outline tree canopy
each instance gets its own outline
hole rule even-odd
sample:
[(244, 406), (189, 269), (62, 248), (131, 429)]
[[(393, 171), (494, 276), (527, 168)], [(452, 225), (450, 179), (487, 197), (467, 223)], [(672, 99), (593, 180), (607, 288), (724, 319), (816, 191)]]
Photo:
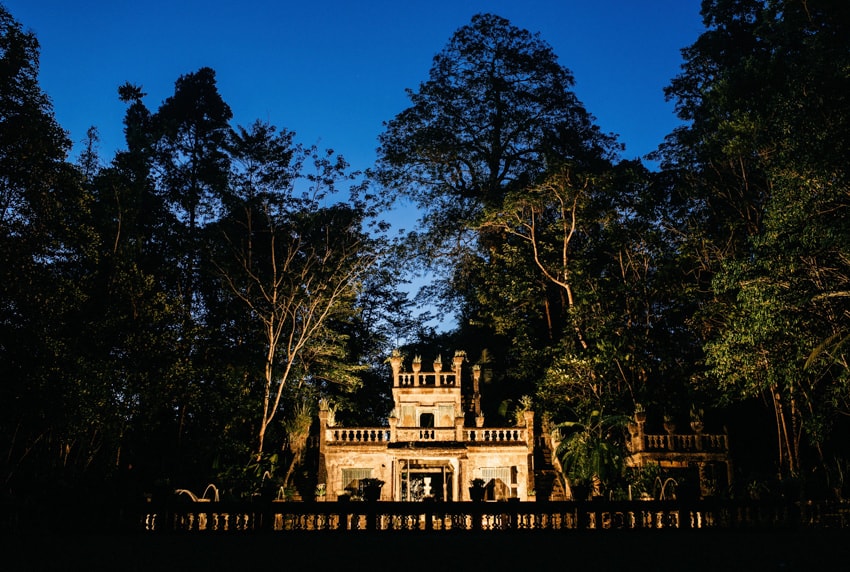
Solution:
[(612, 137), (600, 133), (593, 120), (572, 91), (573, 74), (559, 63), (550, 46), (539, 37), (494, 14), (479, 14), (453, 34), (446, 47), (434, 57), (428, 79), (415, 90), (407, 90), (412, 105), (390, 120), (380, 138), (379, 157), (375, 172), (380, 183), (414, 200), (423, 210), (426, 239), (438, 252), (456, 240), (458, 234), (475, 227), (485, 208), (499, 205), (508, 191), (535, 181), (554, 165), (567, 159), (586, 166), (609, 156), (615, 148)]
[(780, 472), (798, 477), (806, 463), (803, 445), (814, 446), (817, 462), (823, 462), (832, 425), (847, 412), (847, 370), (843, 342), (846, 337), (847, 235), (842, 215), (847, 209), (846, 122), (850, 111), (847, 98), (850, 12), (844, 2), (777, 2), (738, 0), (703, 2), (705, 30), (696, 43), (684, 50), (683, 72), (673, 80), (666, 93), (676, 101), (678, 114), (689, 123), (669, 136), (661, 150), (665, 168), (674, 183), (670, 191), (682, 201), (681, 218), (671, 223), (683, 229), (682, 261), (694, 276), (700, 303), (693, 322), (703, 341), (706, 368), (698, 376), (700, 382), (718, 389), (724, 399), (733, 401), (761, 394), (775, 411)]
[[(842, 437), (850, 410), (850, 245), (847, 233), (850, 7), (836, 0), (706, 0), (701, 8), (706, 31), (683, 51), (683, 67), (665, 90), (683, 123), (658, 147), (659, 170), (620, 157), (617, 135), (603, 133), (572, 90), (574, 78), (543, 38), (493, 14), (478, 14), (455, 32), (435, 57), (427, 79), (408, 93), (411, 105), (386, 122), (373, 170), (354, 172), (340, 153), (298, 143), (296, 133), (262, 120), (237, 126), (210, 67), (177, 77), (172, 95), (151, 108), (142, 85), (118, 85), (126, 147), (100, 158), (95, 128), (76, 162), (68, 157), (71, 146), (38, 82), (39, 43), (0, 6), (0, 411), (1, 470), (5, 490), (24, 498), (58, 481), (85, 491), (88, 482), (119, 484), (131, 473), (151, 488), (217, 482), (231, 496), (250, 495), (268, 483), (311, 490), (308, 434), (318, 400), (331, 400), (341, 422), (379, 425), (390, 409), (386, 357), (394, 347), (436, 355), (462, 348), (482, 368), (483, 410), (495, 425), (532, 406), (544, 428), (575, 428), (574, 459), (599, 458), (588, 475), (602, 478), (601, 451), (618, 471), (622, 460), (601, 420), (622, 419), (640, 405), (661, 415), (714, 407), (720, 418), (744, 410), (765, 410), (774, 421), (773, 462), (762, 473), (828, 480), (833, 491), (850, 458)], [(423, 300), (455, 309), (460, 322), (450, 331), (436, 333), (411, 316), (418, 302), (404, 292), (409, 267), (426, 267), (435, 274)], [(387, 235), (388, 208), (398, 196), (411, 200), (422, 214), (416, 230), (399, 240)]]

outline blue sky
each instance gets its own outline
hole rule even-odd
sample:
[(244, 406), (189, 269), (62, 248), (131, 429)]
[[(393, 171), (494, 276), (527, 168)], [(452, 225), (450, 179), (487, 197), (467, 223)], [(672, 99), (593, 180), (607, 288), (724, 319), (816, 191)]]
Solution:
[(433, 56), (444, 47), (452, 33), (481, 11), (502, 15), (518, 27), (539, 33), (576, 77), (575, 92), (603, 130), (619, 134), (627, 159), (650, 153), (679, 122), (661, 91), (680, 70), (680, 49), (692, 43), (702, 31), (698, 0), (524, 0), (520, 1), (444, 0), (277, 1), (171, 0), (128, 1), (119, 0), (0, 0), (24, 27), (35, 32), (41, 44), (41, 85), (53, 101), (56, 118), (78, 143), (92, 124), (100, 130), (103, 157), (123, 146), (122, 121), (124, 106), (117, 98), (117, 87), (126, 81), (141, 85), (148, 94), (145, 102), (153, 110), (172, 93), (175, 79), (206, 65), (216, 70), (220, 92), (233, 110), (235, 122), (246, 126), (258, 118), (296, 132), (296, 140), (341, 152), (356, 169), (371, 167), (382, 125), (408, 105), (404, 88), (415, 88), (426, 79)]

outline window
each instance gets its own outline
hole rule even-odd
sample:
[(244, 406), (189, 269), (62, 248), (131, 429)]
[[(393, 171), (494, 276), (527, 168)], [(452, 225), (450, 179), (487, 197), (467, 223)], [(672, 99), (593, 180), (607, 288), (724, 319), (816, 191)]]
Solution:
[(372, 468), (342, 468), (342, 485), (343, 489), (349, 492), (353, 496), (362, 496), (362, 479), (372, 478)]
[(501, 500), (512, 497), (512, 493), (510, 484), (516, 480), (516, 473), (512, 471), (512, 467), (484, 467), (480, 469), (482, 478), (484, 479), (486, 488), (485, 500)]
[(428, 428), (432, 428), (435, 426), (434, 423), (435, 421), (433, 413), (421, 413), (420, 418), (419, 427)]

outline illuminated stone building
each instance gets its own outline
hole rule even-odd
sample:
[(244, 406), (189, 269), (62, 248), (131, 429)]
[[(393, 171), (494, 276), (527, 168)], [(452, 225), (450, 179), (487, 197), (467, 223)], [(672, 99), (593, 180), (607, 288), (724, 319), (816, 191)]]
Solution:
[(663, 422), (663, 433), (647, 431), (647, 415), (643, 409), (639, 407), (628, 427), (629, 432), (626, 444), (628, 452), (627, 465), (631, 467), (645, 467), (652, 464), (657, 465), (666, 476), (688, 479), (699, 484), (699, 494), (704, 497), (713, 496), (728, 489), (733, 481), (733, 471), (730, 453), (728, 435), (724, 433), (705, 433), (703, 420), (698, 416), (692, 416), (689, 431), (680, 431), (677, 424), (668, 419)]
[(451, 501), (470, 500), (469, 487), (474, 478), (485, 482), (487, 500), (527, 499), (533, 488), (533, 411), (525, 411), (516, 427), (486, 427), (481, 411), (479, 387), (480, 367), (468, 367), (464, 352), (456, 352), (449, 370), (444, 370), (440, 358), (434, 361), (432, 371), (422, 371), (421, 359), (414, 359), (409, 372), (405, 370), (402, 356), (395, 352), (390, 358), (393, 378), (392, 393), (395, 406), (385, 427), (337, 427), (326, 403), (319, 409), (319, 481), (325, 484), (327, 499), (334, 500), (343, 495), (361, 495), (364, 479), (378, 479), (384, 482), (380, 500), (413, 501), (429, 499)]

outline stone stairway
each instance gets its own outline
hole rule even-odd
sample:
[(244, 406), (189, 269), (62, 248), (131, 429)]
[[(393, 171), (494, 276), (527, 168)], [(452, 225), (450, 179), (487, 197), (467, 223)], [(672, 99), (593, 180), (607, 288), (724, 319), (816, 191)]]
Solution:
[(552, 458), (553, 453), (551, 450), (549, 439), (539, 435), (536, 440), (536, 444), (534, 456), (534, 470), (536, 493), (536, 497), (538, 501), (560, 501), (567, 500), (566, 493), (561, 479), (556, 468), (553, 463)]

